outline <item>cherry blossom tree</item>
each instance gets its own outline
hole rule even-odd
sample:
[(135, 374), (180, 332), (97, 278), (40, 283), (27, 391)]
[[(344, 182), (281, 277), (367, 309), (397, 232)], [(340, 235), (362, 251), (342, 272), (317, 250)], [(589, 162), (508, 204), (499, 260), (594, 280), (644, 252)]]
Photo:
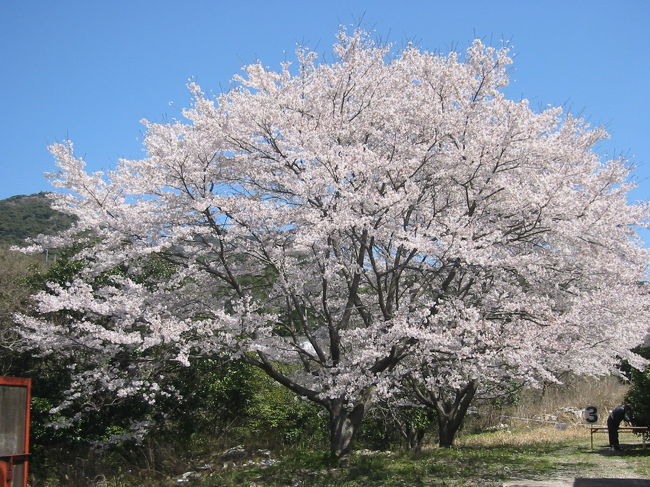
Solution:
[[(622, 322), (631, 322), (637, 339), (646, 327), (635, 303), (646, 307), (644, 286), (632, 283), (628, 289), (629, 297), (612, 291), (619, 284), (613, 275), (609, 289), (602, 283), (595, 288), (590, 287), (595, 283), (585, 280), (589, 285), (589, 294), (571, 292), (571, 300), (581, 299), (572, 303), (570, 312), (565, 303), (566, 298), (555, 302), (556, 307), (561, 302), (561, 324), (554, 326), (549, 314), (539, 322), (544, 326), (527, 339), (521, 333), (510, 330), (510, 326), (521, 326), (511, 315), (493, 314), (486, 310), (483, 316), (474, 315), (467, 303), (472, 301), (477, 304), (490, 295), (481, 292), (472, 298), (465, 296), (462, 310), (453, 305), (452, 317), (444, 326), (449, 331), (444, 348), (439, 345), (440, 333), (432, 339), (422, 339), (414, 346), (417, 350), (407, 362), (399, 366), (400, 387), (412, 396), (415, 401), (436, 411), (440, 447), (451, 447), (472, 400), (498, 397), (510, 393), (524, 386), (537, 387), (550, 382), (559, 382), (559, 377), (567, 373), (596, 376), (620, 372), (618, 368), (623, 351), (615, 351), (615, 347), (630, 343), (623, 331)], [(585, 327), (583, 314), (588, 316), (589, 324)], [(522, 308), (515, 313), (529, 313)], [(642, 362), (637, 357), (635, 362), (639, 367)], [(458, 289), (447, 292), (452, 296)]]
[[(82, 348), (97, 366), (78, 375), (70, 400), (104, 387), (123, 395), (146, 393), (152, 402), (163, 391), (147, 364), (166, 359), (188, 364), (201, 357), (225, 355), (252, 363), (296, 394), (321, 405), (329, 414), (331, 452), (346, 454), (374, 392), (390, 394), (390, 379), (400, 363), (413, 369), (425, 355), (435, 380), (466, 359), (474, 365), (469, 379), (479, 381), (486, 370), (517, 370), (518, 376), (551, 377), (560, 368), (593, 374), (606, 372), (619, 357), (641, 364), (628, 350), (642, 339), (647, 324), (647, 299), (637, 287), (649, 259), (633, 228), (647, 223), (648, 207), (626, 202), (629, 172), (624, 160), (601, 161), (592, 148), (606, 134), (554, 108), (537, 113), (526, 102), (506, 99), (508, 54), (475, 41), (464, 54), (434, 55), (409, 46), (397, 52), (373, 43), (365, 32), (341, 33), (331, 63), (319, 62), (314, 51), (299, 49), (295, 68), (287, 62), (276, 72), (256, 63), (246, 67), (231, 91), (210, 99), (192, 82), (193, 104), (182, 120), (161, 124), (146, 122), (146, 159), (121, 161), (110, 174), (88, 173), (68, 142), (50, 147), (58, 163), (56, 208), (78, 217), (73, 229), (55, 238), (44, 238), (32, 249), (84, 242), (77, 257), (86, 263), (78, 278), (36, 296), (38, 317), (20, 316), (24, 336), (44, 353), (66, 354)], [(169, 262), (169, 272), (138, 279), (151, 255)], [(115, 364), (126, 355), (141, 365), (120, 370)]]

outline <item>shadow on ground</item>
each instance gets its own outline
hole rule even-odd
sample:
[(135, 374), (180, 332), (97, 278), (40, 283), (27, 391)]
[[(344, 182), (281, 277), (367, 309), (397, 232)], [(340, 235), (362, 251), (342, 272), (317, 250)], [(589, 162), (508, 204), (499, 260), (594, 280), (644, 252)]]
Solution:
[(650, 447), (644, 447), (640, 444), (622, 444), (620, 450), (614, 450), (608, 447), (604, 447), (596, 450), (599, 454), (607, 456), (650, 456)]
[(650, 480), (636, 479), (601, 478), (576, 478), (573, 484), (573, 487), (650, 487)]

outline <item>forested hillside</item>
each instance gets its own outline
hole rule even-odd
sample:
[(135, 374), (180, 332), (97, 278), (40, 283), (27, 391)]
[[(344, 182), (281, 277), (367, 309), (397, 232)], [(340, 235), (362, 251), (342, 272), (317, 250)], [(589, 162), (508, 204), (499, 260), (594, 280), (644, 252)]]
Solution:
[(71, 217), (51, 208), (46, 193), (39, 193), (30, 195), (17, 195), (0, 201), (0, 245), (11, 245), (21, 243), (25, 238), (35, 236), (42, 233), (51, 234), (66, 228), (71, 222)]

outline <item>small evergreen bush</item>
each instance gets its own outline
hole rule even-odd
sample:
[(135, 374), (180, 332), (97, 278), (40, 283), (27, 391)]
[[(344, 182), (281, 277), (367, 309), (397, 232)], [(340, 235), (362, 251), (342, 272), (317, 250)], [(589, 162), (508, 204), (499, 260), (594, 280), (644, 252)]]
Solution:
[[(630, 368), (629, 374), (631, 386), (625, 397), (625, 402), (633, 407), (633, 421), (636, 426), (650, 426), (650, 365), (642, 371)], [(647, 347), (636, 350), (638, 354), (646, 358), (650, 359), (650, 347)]]

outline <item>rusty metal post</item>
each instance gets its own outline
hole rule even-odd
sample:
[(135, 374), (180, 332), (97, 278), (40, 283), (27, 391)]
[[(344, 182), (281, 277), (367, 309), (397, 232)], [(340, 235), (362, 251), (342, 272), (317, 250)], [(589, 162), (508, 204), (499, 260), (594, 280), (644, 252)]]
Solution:
[(0, 377), (0, 487), (27, 487), (28, 475), (31, 392), (31, 379), (10, 377)]

